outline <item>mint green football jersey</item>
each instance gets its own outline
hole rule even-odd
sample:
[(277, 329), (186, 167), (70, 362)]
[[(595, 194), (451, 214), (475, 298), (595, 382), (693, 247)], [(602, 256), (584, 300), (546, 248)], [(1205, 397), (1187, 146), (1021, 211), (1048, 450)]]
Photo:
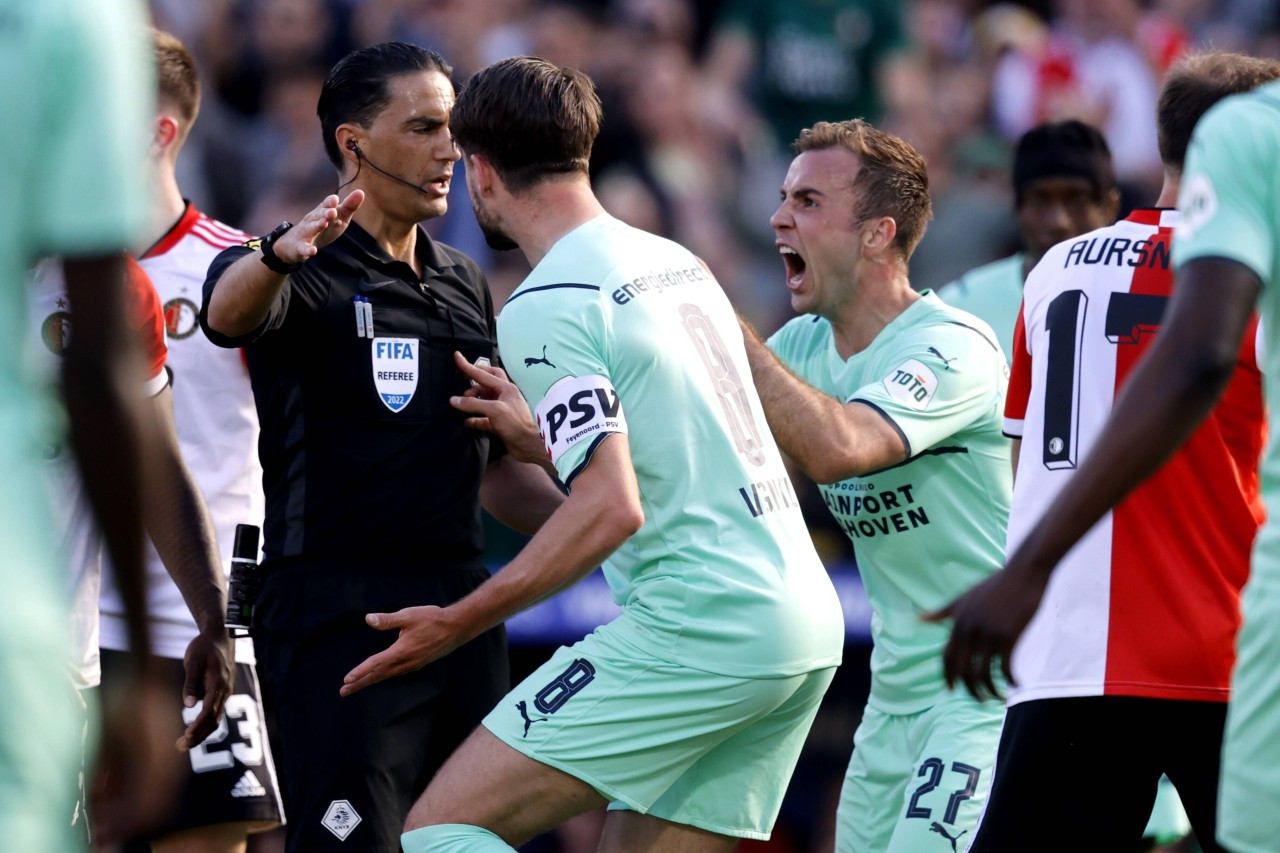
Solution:
[[(1175, 232), (1173, 250), (1175, 269), (1196, 258), (1226, 258), (1240, 263), (1255, 272), (1262, 284), (1258, 307), (1266, 340), (1264, 356), (1265, 397), (1274, 402), (1280, 393), (1280, 348), (1274, 331), (1280, 328), (1280, 154), (1280, 81), (1223, 100), (1206, 113), (1195, 129), (1184, 168), (1178, 206), (1184, 217)], [(1280, 507), (1280, 436), (1273, 423), (1262, 465), (1262, 493), (1269, 517), (1255, 539), (1250, 579), (1242, 594), (1242, 625), (1237, 638), (1238, 657), (1232, 677), (1232, 695), (1226, 723), (1219, 795), (1217, 837), (1224, 848), (1243, 853), (1268, 853), (1275, 850), (1280, 828), (1280, 815), (1274, 807), (1280, 792), (1280, 686), (1275, 677), (1280, 650), (1280, 530), (1276, 524)]]
[(1002, 566), (1012, 482), (1009, 441), (1001, 432), (1007, 377), (1006, 361), (987, 323), (945, 304), (928, 291), (882, 330), (869, 347), (846, 360), (838, 354), (829, 322), (814, 316), (800, 316), (787, 323), (767, 341), (782, 362), (812, 386), (844, 403), (857, 402), (879, 411), (901, 435), (909, 455), (904, 463), (867, 475), (820, 487), (828, 507), (852, 543), (872, 611), (872, 685), (868, 704), (889, 714), (913, 714), (935, 703), (945, 691), (940, 660), (951, 626), (921, 622), (920, 614), (943, 606)]
[[(0, 109), (12, 127), (23, 128), (8, 139), (9, 164), (0, 178), (7, 203), (0, 207), (0, 467), (6, 474), (0, 485), (0, 541), (4, 541), (8, 556), (0, 565), (0, 586), (8, 587), (13, 574), (26, 573), (25, 585), (56, 589), (61, 602), (66, 573), (52, 568), (51, 523), (41, 502), (31, 497), (41, 492), (39, 458), (47, 446), (58, 441), (49, 435), (59, 422), (32, 365), (25, 362), (27, 272), (39, 257), (50, 254), (90, 255), (122, 250), (135, 238), (145, 220), (148, 195), (143, 170), (147, 141), (147, 121), (153, 110), (154, 84), (148, 71), (150, 52), (139, 6), (130, 0), (73, 0), (45, 3), (0, 0)], [(0, 622), (17, 630), (43, 631), (51, 614), (40, 607), (46, 598), (15, 595), (0, 603)]]
[[(1273, 331), (1280, 328), (1280, 168), (1280, 82), (1274, 82), (1255, 91), (1223, 100), (1208, 112), (1198, 124), (1188, 150), (1178, 203), (1184, 219), (1174, 235), (1173, 254), (1175, 269), (1193, 258), (1218, 257), (1235, 260), (1255, 271), (1263, 285), (1259, 306), (1262, 327), (1266, 330), (1265, 371), (1266, 399), (1280, 400), (1280, 340)], [(1280, 517), (1280, 432), (1273, 426), (1262, 465), (1262, 488), (1269, 521), (1260, 531), (1254, 548), (1255, 576), (1276, 571), (1271, 580), (1280, 581), (1280, 531), (1274, 521)]]
[(753, 385), (736, 316), (721, 288), (699, 260), (684, 248), (602, 214), (562, 237), (508, 300), (498, 319), (499, 345), (505, 365), (529, 403), (557, 471), (570, 488), (600, 442), (614, 433), (627, 435), (645, 517), (644, 526), (608, 559), (603, 570), (622, 613), (612, 625), (639, 648), (663, 659), (708, 672), (745, 677), (786, 676), (839, 664), (843, 642), (843, 618), (836, 594), (815, 551)]
[(25, 358), (28, 269), (44, 254), (94, 255), (126, 249), (143, 225), (148, 195), (142, 174), (155, 88), (149, 74), (150, 53), (140, 4), (126, 0), (0, 0), (0, 112), (14, 131), (6, 136), (6, 164), (0, 177), (0, 351), (0, 542), (5, 550), (0, 566), (0, 729), (0, 817), (6, 850), (73, 851), (84, 848), (84, 817), (76, 811), (85, 712), (70, 680), (71, 620), (66, 571), (58, 559), (59, 536), (49, 510), (43, 455), (59, 441), (56, 408)]

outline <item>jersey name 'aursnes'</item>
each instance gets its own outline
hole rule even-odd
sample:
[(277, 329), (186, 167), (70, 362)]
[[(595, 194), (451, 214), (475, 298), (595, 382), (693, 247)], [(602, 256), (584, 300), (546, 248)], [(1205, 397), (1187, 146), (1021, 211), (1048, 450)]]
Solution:
[[(1252, 326), (1224, 400), (1175, 457), (1106, 516), (1068, 553), (1049, 582), (1044, 601), (1014, 651), (1011, 702), (1050, 697), (1109, 695), (1226, 701), (1241, 587), (1248, 574), (1249, 550), (1261, 513), (1255, 467), (1265, 431)], [(1022, 315), (1018, 322), (1004, 431), (1022, 442), (1009, 528), (1009, 549), (1016, 548), (1099, 438), (1120, 389), (1158, 332), (1173, 283), (1169, 249), (1177, 211), (1137, 210), (1125, 220), (1052, 248), (1027, 279)]]

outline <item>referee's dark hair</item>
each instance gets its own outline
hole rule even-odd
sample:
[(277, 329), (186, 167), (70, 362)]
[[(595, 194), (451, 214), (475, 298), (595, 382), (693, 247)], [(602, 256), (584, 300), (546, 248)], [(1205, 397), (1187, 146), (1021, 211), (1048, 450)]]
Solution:
[(392, 77), (423, 71), (438, 71), (446, 77), (452, 77), (452, 68), (441, 55), (431, 50), (399, 42), (386, 42), (352, 52), (336, 63), (325, 79), (317, 106), (326, 154), (335, 168), (342, 169), (343, 159), (336, 138), (336, 128), (345, 123), (351, 123), (367, 128), (392, 99), (387, 84)]
[(1227, 52), (1206, 52), (1189, 55), (1178, 61), (1168, 72), (1160, 91), (1157, 110), (1158, 141), (1161, 160), (1165, 166), (1181, 171), (1194, 127), (1209, 108), (1224, 97), (1250, 90), (1280, 77), (1280, 62)]
[(461, 92), (451, 114), (451, 127), (459, 147), (469, 154), (479, 154), (488, 160), (511, 192), (519, 192), (543, 180), (566, 174), (587, 174), (590, 155), (602, 121), (601, 103), (590, 78), (579, 70), (563, 68), (536, 57), (515, 57), (496, 62), (473, 75)]

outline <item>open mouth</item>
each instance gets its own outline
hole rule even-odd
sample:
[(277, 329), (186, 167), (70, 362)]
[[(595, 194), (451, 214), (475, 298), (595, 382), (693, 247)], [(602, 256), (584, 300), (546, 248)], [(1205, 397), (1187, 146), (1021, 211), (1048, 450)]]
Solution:
[(806, 262), (802, 256), (789, 246), (779, 246), (779, 251), (785, 265), (787, 274), (787, 284), (790, 289), (795, 290), (802, 284), (807, 267)]

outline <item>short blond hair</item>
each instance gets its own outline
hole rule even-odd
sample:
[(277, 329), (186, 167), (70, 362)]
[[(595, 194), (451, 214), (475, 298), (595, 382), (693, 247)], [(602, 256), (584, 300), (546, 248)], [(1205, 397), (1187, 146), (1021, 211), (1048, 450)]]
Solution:
[(893, 243), (905, 260), (909, 258), (922, 237), (932, 212), (926, 163), (920, 154), (905, 140), (876, 128), (860, 119), (838, 122), (820, 122), (802, 131), (792, 146), (795, 153), (841, 147), (857, 156), (861, 165), (852, 186), (860, 192), (860, 206), (852, 212), (856, 223), (875, 217), (888, 216), (895, 220), (897, 230)]
[(193, 55), (178, 38), (167, 32), (152, 28), (151, 32), (158, 88), (158, 99), (160, 104), (170, 106), (178, 111), (188, 130), (199, 112), (201, 97), (199, 75)]

